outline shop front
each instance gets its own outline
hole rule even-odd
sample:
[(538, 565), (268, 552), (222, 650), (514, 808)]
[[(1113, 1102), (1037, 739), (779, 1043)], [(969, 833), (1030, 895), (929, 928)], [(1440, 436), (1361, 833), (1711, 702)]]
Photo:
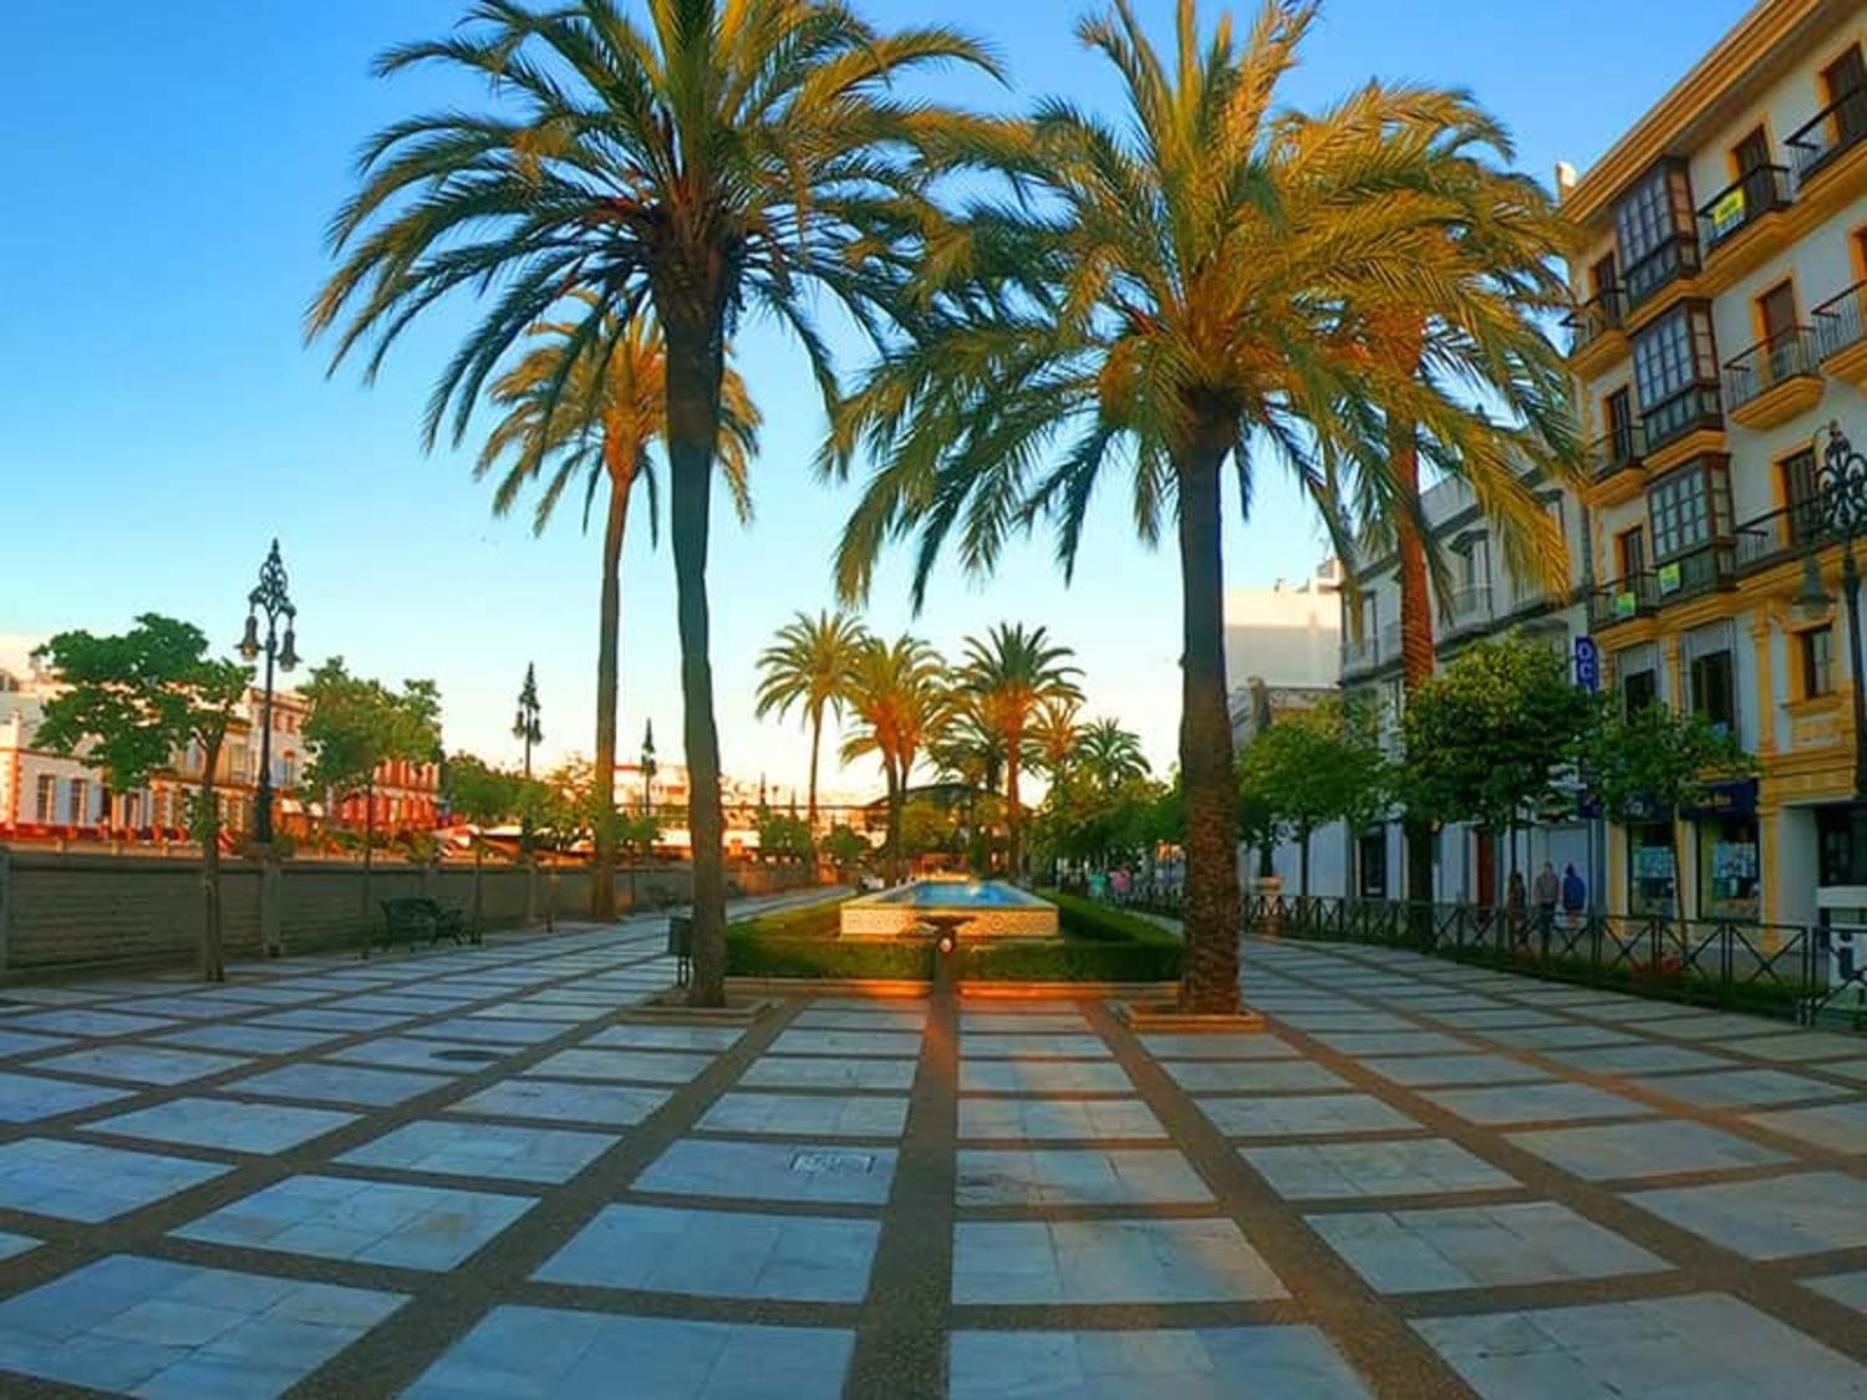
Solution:
[(1762, 917), (1761, 836), (1757, 807), (1759, 784), (1755, 778), (1710, 784), (1699, 804), (1681, 809), (1681, 815), (1694, 832), (1697, 900), (1692, 914), (1699, 919), (1757, 921)]

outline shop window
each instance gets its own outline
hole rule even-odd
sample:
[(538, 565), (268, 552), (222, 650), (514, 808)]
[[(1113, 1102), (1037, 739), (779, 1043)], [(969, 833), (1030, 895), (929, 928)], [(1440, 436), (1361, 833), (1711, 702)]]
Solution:
[(1760, 872), (1758, 824), (1753, 817), (1715, 819), (1698, 823), (1699, 843), (1700, 898), (1699, 916), (1704, 918), (1754, 920), (1760, 916)]
[(1812, 698), (1832, 694), (1834, 688), (1833, 665), (1833, 628), (1824, 626), (1799, 633), (1799, 646), (1802, 660), (1803, 698)]
[(1819, 859), (1818, 881), (1821, 886), (1852, 886), (1867, 885), (1867, 807), (1855, 805), (1838, 805), (1818, 808), (1816, 812)]
[(1363, 898), (1384, 899), (1387, 895), (1387, 842), (1385, 828), (1362, 833), (1358, 840), (1359, 893)]
[(1715, 725), (1730, 731), (1735, 722), (1735, 696), (1731, 653), (1725, 649), (1696, 656), (1690, 664), (1690, 696), (1692, 709)]
[(1635, 917), (1670, 917), (1677, 912), (1677, 863), (1671, 824), (1664, 823), (1631, 825), (1627, 830), (1629, 849), (1629, 910)]

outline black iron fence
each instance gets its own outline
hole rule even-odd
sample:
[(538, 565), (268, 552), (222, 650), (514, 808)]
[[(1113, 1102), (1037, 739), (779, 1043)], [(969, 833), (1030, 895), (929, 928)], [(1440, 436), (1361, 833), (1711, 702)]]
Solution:
[[(1654, 997), (1749, 1011), (1810, 1024), (1839, 1024), (1867, 1030), (1867, 932), (1860, 933), (1860, 963), (1847, 933), (1810, 925), (1539, 911), (1482, 905), (1279, 894), (1245, 897), (1245, 929), (1263, 935), (1392, 947)], [(1171, 916), (1182, 912), (1181, 887), (1137, 882), (1111, 900)]]

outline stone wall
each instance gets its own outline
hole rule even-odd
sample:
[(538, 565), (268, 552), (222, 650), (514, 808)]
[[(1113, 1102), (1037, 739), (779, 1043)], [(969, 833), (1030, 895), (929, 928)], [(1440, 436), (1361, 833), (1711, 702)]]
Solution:
[[(204, 908), (199, 858), (78, 854), (0, 847), (0, 971), (17, 975), (96, 967), (187, 963), (195, 956)], [(472, 908), (475, 873), (470, 863), (429, 869), (390, 858), (376, 862), (367, 889), (359, 862), (297, 860), (284, 862), (279, 878), (280, 928), (287, 953), (360, 945), (366, 930), (380, 930), (380, 900), (423, 893), (466, 911)], [(230, 957), (259, 955), (261, 867), (242, 858), (222, 861), (223, 930)], [(615, 882), (618, 911), (683, 904), (691, 898), (692, 876), (690, 867), (656, 865), (618, 871)], [(482, 920), (487, 928), (516, 927), (525, 922), (528, 872), (512, 865), (488, 863), (481, 877)], [(577, 918), (589, 907), (589, 870), (568, 866), (538, 873), (538, 907), (566, 918)], [(812, 873), (788, 867), (728, 866), (729, 891), (758, 895), (811, 883)]]

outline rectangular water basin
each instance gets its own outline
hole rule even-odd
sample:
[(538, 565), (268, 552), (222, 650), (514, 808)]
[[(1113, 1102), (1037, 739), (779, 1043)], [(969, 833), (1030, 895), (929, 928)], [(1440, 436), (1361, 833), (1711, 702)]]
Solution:
[(962, 941), (989, 938), (1056, 938), (1059, 934), (1057, 906), (1001, 881), (949, 880), (920, 880), (885, 891), (848, 900), (841, 907), (840, 926), (843, 937), (897, 937), (923, 933), (931, 936), (950, 927)]

